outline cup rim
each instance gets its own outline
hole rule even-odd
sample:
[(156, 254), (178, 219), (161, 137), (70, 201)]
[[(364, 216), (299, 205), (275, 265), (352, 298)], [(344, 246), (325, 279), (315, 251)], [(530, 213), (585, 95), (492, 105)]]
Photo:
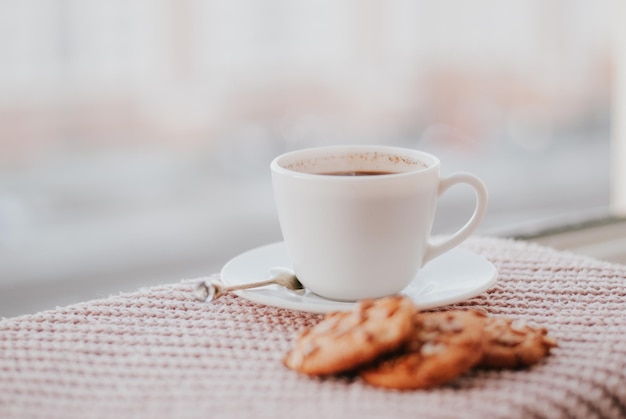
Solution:
[(394, 177), (400, 177), (436, 169), (440, 166), (440, 160), (432, 154), (420, 150), (401, 147), (380, 145), (333, 145), (307, 148), (290, 151), (275, 157), (269, 166), (273, 172), (294, 176), (319, 179), (332, 179), (350, 181), (360, 181), (373, 178), (369, 176), (337, 176), (326, 173), (318, 173), (293, 169), (287, 166), (296, 164), (300, 162), (327, 157), (337, 153), (346, 154), (365, 153), (372, 154), (379, 153), (397, 158), (411, 160), (407, 165), (407, 170), (394, 173), (386, 173), (375, 176), (376, 179), (384, 179)]

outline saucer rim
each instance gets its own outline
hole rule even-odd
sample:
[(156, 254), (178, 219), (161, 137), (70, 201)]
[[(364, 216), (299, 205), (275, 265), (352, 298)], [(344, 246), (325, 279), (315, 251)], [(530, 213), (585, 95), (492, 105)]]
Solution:
[[(349, 302), (332, 300), (313, 294), (317, 301), (313, 303), (290, 301), (283, 297), (283, 291), (276, 288), (264, 287), (265, 294), (259, 293), (260, 289), (253, 289), (233, 291), (234, 294), (247, 300), (266, 306), (311, 313), (324, 314), (335, 311), (343, 311), (350, 310), (357, 302)], [(435, 261), (445, 258), (450, 258), (460, 254), (471, 257), (483, 264), (492, 271), (490, 276), (473, 288), (468, 289), (461, 293), (424, 304), (416, 302), (419, 308), (425, 310), (462, 302), (480, 295), (494, 286), (498, 279), (498, 270), (491, 262), (481, 255), (462, 247), (456, 247), (434, 259), (425, 265), (423, 269)], [(242, 283), (237, 281), (228, 281), (224, 276), (231, 276), (227, 273), (242, 260), (251, 254), (275, 248), (279, 251), (285, 253), (284, 241), (278, 241), (258, 246), (242, 252), (228, 260), (223, 266), (220, 272), (220, 277), (226, 285)], [(410, 287), (410, 283), (400, 294), (404, 294), (415, 300), (415, 295), (405, 294), (405, 290)], [(281, 267), (292, 270), (291, 264), (286, 264)], [(268, 298), (267, 294), (268, 290), (276, 290)], [(411, 282), (412, 285), (419, 277), (419, 272)], [(254, 280), (263, 280), (270, 276), (251, 279)], [(268, 270), (274, 267), (268, 266)]]

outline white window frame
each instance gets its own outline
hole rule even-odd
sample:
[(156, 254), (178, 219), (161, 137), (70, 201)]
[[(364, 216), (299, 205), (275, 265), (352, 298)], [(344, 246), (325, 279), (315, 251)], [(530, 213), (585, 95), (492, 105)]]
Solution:
[(611, 215), (618, 217), (626, 217), (626, 24), (626, 2), (620, 1), (615, 3), (617, 8), (616, 19), (613, 26), (614, 30), (614, 42), (613, 46), (614, 56), (613, 104), (612, 123), (611, 176), (611, 200), (610, 205)]

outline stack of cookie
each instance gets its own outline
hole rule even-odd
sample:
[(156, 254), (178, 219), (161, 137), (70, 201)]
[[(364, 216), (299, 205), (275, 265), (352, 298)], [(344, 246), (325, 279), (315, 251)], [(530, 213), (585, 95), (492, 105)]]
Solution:
[(478, 311), (453, 310), (427, 313), (420, 312), (408, 297), (393, 296), (375, 300), (360, 301), (351, 311), (330, 313), (315, 326), (302, 332), (283, 361), (288, 368), (308, 375), (323, 376), (354, 371), (366, 382), (374, 386), (405, 390), (431, 388), (445, 383), (476, 367), (489, 368), (521, 368), (534, 364), (547, 355), (556, 344), (544, 328), (534, 328), (518, 320), (490, 317)]

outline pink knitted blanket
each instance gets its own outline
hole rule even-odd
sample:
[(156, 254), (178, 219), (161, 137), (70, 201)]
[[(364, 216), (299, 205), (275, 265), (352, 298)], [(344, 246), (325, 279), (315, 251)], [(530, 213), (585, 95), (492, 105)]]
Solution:
[(280, 360), (298, 331), (319, 321), (320, 315), (262, 306), (234, 296), (226, 296), (212, 304), (195, 302), (191, 293), (195, 280), (177, 283), (0, 321), (0, 418), (107, 418), (346, 418), (622, 418), (626, 417), (626, 266), (615, 265), (526, 243), (494, 238), (473, 238), (465, 247), (488, 258), (499, 270), (499, 281), (491, 291), (456, 306), (481, 308), (490, 313), (526, 319), (529, 323), (546, 326), (561, 345), (541, 364), (523, 371), (475, 371), (435, 390), (403, 392), (382, 390), (345, 378), (315, 379), (301, 376), (283, 367)]

